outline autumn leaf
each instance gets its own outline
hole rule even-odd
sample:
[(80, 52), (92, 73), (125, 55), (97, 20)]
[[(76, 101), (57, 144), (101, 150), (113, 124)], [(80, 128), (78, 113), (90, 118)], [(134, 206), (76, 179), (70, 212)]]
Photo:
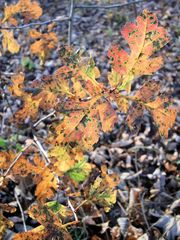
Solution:
[(99, 112), (100, 120), (102, 124), (102, 130), (105, 132), (107, 132), (113, 129), (114, 125), (117, 121), (118, 120), (115, 111), (110, 104), (111, 103), (106, 102), (101, 104), (98, 107)]
[(156, 83), (158, 82), (148, 81), (150, 82), (145, 82), (142, 87), (138, 90), (132, 98), (134, 101), (130, 108), (126, 119), (129, 126), (131, 128), (136, 126), (136, 129), (138, 125), (137, 123), (141, 124), (140, 120), (146, 107), (145, 104), (153, 100), (158, 93), (159, 95), (160, 88), (160, 84)]
[(46, 202), (45, 204), (48, 208), (49, 209), (54, 213), (60, 218), (61, 221), (62, 219), (63, 218), (67, 218), (68, 216), (72, 216), (72, 211), (66, 206), (61, 204), (57, 201), (49, 201), (51, 202)]
[(49, 156), (50, 158), (54, 158), (57, 160), (54, 163), (54, 168), (55, 168), (57, 173), (61, 173), (61, 174), (68, 171), (74, 164), (75, 163), (71, 156), (69, 155), (66, 148), (64, 147), (58, 146), (56, 146), (52, 148), (49, 152)]
[(54, 90), (52, 91), (61, 92), (59, 93), (64, 94), (68, 95), (73, 96), (73, 94), (70, 89), (70, 82), (72, 77), (73, 79), (76, 75), (76, 70), (71, 68), (68, 66), (64, 66), (62, 67), (61, 67), (54, 72), (52, 77), (53, 79), (53, 80), (48, 86), (47, 84), (47, 88)]
[(110, 59), (112, 64), (112, 69), (118, 74), (112, 73), (109, 78), (112, 87), (116, 87), (120, 90), (125, 90), (129, 93), (131, 89), (131, 84), (134, 78), (143, 75), (149, 75), (155, 72), (161, 67), (163, 62), (162, 57), (151, 57), (152, 54), (164, 46), (169, 40), (168, 34), (164, 28), (158, 26), (158, 21), (156, 15), (152, 13), (145, 9), (141, 15), (136, 18), (136, 23), (127, 23), (123, 28), (121, 32), (123, 36), (127, 42), (131, 51), (129, 55), (125, 50), (121, 49), (117, 46), (112, 46), (107, 54)]
[(21, 121), (21, 122), (27, 118), (29, 117), (29, 118), (33, 120), (34, 119), (37, 117), (38, 112), (41, 99), (34, 100), (32, 96), (30, 95), (23, 95), (23, 99), (24, 103), (23, 108), (16, 112), (15, 117), (16, 121)]
[(53, 77), (52, 75), (53, 80), (49, 85), (49, 87), (47, 84), (47, 88), (52, 89), (53, 89), (54, 93), (55, 91), (61, 93), (61, 95), (65, 95), (65, 94), (70, 97), (85, 98), (91, 96), (97, 95), (98, 93), (99, 95), (102, 90), (102, 86), (94, 79), (99, 76), (94, 72), (98, 71), (95, 66), (91, 67), (92, 68), (88, 67), (92, 70), (87, 70), (88, 66), (83, 65), (82, 67), (81, 64), (75, 67), (69, 66), (65, 66), (61, 67), (54, 72)]
[(69, 115), (64, 117), (63, 121), (55, 128), (57, 136), (56, 141), (60, 143), (64, 141), (67, 137), (69, 137), (74, 130), (78, 125), (84, 116), (84, 112), (82, 111), (76, 111), (69, 114)]
[(45, 168), (44, 171), (35, 178), (35, 183), (37, 184), (35, 192), (35, 196), (36, 195), (38, 200), (42, 202), (43, 202), (47, 199), (49, 199), (54, 196), (55, 192), (57, 188), (57, 184), (58, 184), (57, 178), (52, 171), (51, 171), (47, 168)]
[(3, 37), (2, 41), (2, 45), (5, 52), (7, 50), (13, 54), (14, 54), (19, 52), (20, 46), (16, 40), (14, 39), (13, 32), (11, 31), (5, 30), (1, 30)]
[(176, 110), (172, 105), (168, 97), (162, 95), (158, 96), (160, 90), (160, 86), (158, 83), (150, 81), (151, 82), (146, 82), (136, 93), (131, 99), (135, 101), (130, 108), (129, 111), (127, 118), (127, 122), (129, 126), (130, 127), (137, 126), (137, 122), (139, 122), (142, 117), (144, 110), (147, 109), (151, 113), (154, 120), (158, 128), (160, 134), (166, 137), (168, 137), (168, 129), (172, 127), (175, 121), (176, 117)]
[[(77, 142), (82, 148), (87, 150), (92, 149), (92, 147), (99, 139), (99, 134), (101, 130), (106, 132), (111, 130), (114, 126), (115, 122), (117, 122), (117, 116), (115, 112), (110, 104), (106, 102), (99, 102), (101, 95), (93, 98), (88, 101), (82, 102), (84, 101), (73, 101), (73, 99), (68, 103), (64, 106), (66, 110), (71, 109), (72, 112), (65, 116), (63, 120), (60, 124), (55, 127), (56, 134), (57, 136), (54, 142), (61, 143)], [(101, 124), (98, 123), (101, 122)]]
[(53, 171), (47, 166), (46, 166), (44, 161), (37, 155), (35, 155), (34, 158), (34, 163), (35, 167), (34, 168), (30, 168), (32, 169), (31, 171), (34, 175), (33, 180), (36, 185), (35, 195), (36, 195), (38, 200), (42, 202), (46, 201), (45, 200), (50, 198), (54, 196), (55, 190), (56, 190), (58, 185), (58, 181), (57, 177)]
[(24, 74), (22, 73), (18, 73), (20, 74), (16, 74), (12, 76), (11, 80), (13, 84), (13, 85), (8, 88), (11, 93), (16, 96), (21, 97), (24, 93), (22, 89), (24, 82)]
[(168, 136), (168, 131), (170, 127), (171, 129), (174, 124), (176, 117), (176, 109), (172, 107), (170, 102), (168, 98), (167, 97), (159, 96), (157, 99), (152, 102), (150, 102), (146, 104), (149, 109), (150, 107), (150, 111), (157, 126), (160, 134), (167, 138)]
[(48, 110), (52, 108), (55, 108), (58, 104), (59, 103), (57, 97), (53, 92), (49, 91), (46, 91), (45, 89), (43, 90), (38, 94), (33, 97), (33, 99), (39, 101), (37, 100), (41, 101), (39, 103), (39, 107), (44, 110)]
[(88, 81), (92, 82), (92, 84), (98, 88), (99, 87), (99, 83), (95, 80), (100, 77), (100, 72), (99, 70), (95, 65), (94, 61), (91, 57), (86, 64), (83, 64), (79, 71), (80, 74), (85, 81), (90, 80)]
[[(25, 177), (32, 173), (33, 167), (31, 163), (28, 160), (25, 155), (23, 155), (19, 157), (18, 161), (16, 161), (16, 162), (11, 170), (11, 172), (10, 173), (15, 176), (20, 176)], [(14, 160), (16, 156), (17, 155), (13, 152), (12, 151), (8, 152), (0, 152), (0, 160), (1, 158), (0, 164), (0, 168), (3, 170), (7, 170)]]
[(51, 208), (47, 205), (41, 206), (43, 205), (34, 205), (32, 206), (31, 206), (28, 212), (29, 216), (33, 219), (34, 219), (41, 224), (41, 225), (37, 227), (32, 230), (22, 233), (15, 234), (14, 239), (17, 240), (26, 240), (30, 239), (45, 240), (51, 239), (55, 237), (60, 236), (62, 237), (62, 239), (72, 240), (71, 236), (70, 235), (67, 231), (66, 229), (61, 222), (61, 221), (57, 215), (53, 212)]
[(45, 238), (47, 233), (44, 227), (45, 226), (39, 225), (41, 226), (36, 227), (33, 229), (26, 232), (18, 233), (14, 235), (13, 240), (31, 240), (29, 239), (38, 240), (44, 240), (48, 238)]
[(3, 212), (7, 212), (12, 213), (16, 211), (16, 208), (9, 205), (8, 204), (4, 204), (0, 203), (0, 238), (1, 240), (5, 239), (3, 238), (7, 228), (12, 228), (14, 224), (14, 223), (6, 218), (3, 214)]
[(41, 65), (44, 64), (46, 58), (52, 50), (56, 47), (58, 42), (58, 38), (56, 34), (57, 33), (51, 32), (42, 34), (35, 30), (31, 30), (29, 33), (29, 36), (34, 39), (39, 38), (41, 39), (36, 40), (32, 45), (31, 43), (30, 49), (31, 53), (38, 56), (40, 60), (40, 63)]
[(3, 22), (11, 20), (13, 16), (19, 13), (21, 13), (23, 17), (24, 17), (26, 21), (28, 21), (32, 19), (38, 19), (42, 14), (42, 10), (38, 3), (39, 2), (28, 0), (18, 0), (20, 1), (16, 4), (12, 4), (8, 6), (5, 7), (4, 12), (4, 17), (2, 21)]
[(107, 168), (104, 166), (102, 166), (101, 169), (101, 176), (99, 176), (95, 179), (94, 183), (90, 186), (90, 188), (87, 199), (105, 208), (105, 211), (108, 212), (113, 204), (116, 202), (116, 198), (117, 190), (115, 189), (116, 187), (119, 183), (119, 179), (117, 175), (116, 174), (112, 174), (110, 177), (107, 172)]

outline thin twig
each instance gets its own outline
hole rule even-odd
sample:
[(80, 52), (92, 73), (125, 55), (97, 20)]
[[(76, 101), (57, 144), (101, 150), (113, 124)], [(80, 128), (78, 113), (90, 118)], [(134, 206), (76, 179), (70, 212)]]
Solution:
[(59, 16), (54, 19), (48, 20), (49, 21), (39, 22), (35, 22), (27, 24), (17, 26), (9, 27), (4, 27), (0, 26), (0, 30), (6, 30), (10, 29), (8, 30), (20, 29), (29, 28), (34, 26), (38, 26), (50, 24), (50, 23), (55, 22), (68, 21), (69, 19), (69, 17), (65, 16)]
[(50, 164), (51, 162), (48, 157), (47, 153), (46, 152), (43, 148), (41, 144), (35, 135), (33, 135), (33, 136), (35, 143), (35, 144), (44, 158), (46, 163), (46, 166)]
[(118, 3), (116, 4), (101, 5), (95, 4), (90, 5), (82, 4), (75, 5), (75, 8), (94, 8), (98, 9), (96, 8), (103, 9), (109, 9), (123, 7), (133, 4), (137, 4), (142, 2), (146, 0), (137, 0), (139, 1), (130, 2), (123, 4)]
[[(141, 170), (137, 172), (136, 173), (125, 178), (125, 180), (131, 180), (137, 177), (138, 177), (139, 180), (139, 175), (143, 174), (142, 173), (142, 170)], [(138, 187), (141, 187), (139, 185), (138, 183)]]
[(68, 205), (71, 209), (73, 213), (75, 220), (76, 221), (78, 221), (78, 218), (75, 210), (71, 203), (69, 198), (66, 200), (68, 201)]
[[(4, 114), (4, 109), (3, 107), (3, 111), (1, 115), (2, 116), (1, 127), (1, 134), (3, 134), (4, 128), (5, 117)], [(4, 92), (2, 95), (3, 102), (5, 97), (4, 94)]]
[(23, 222), (24, 231), (27, 232), (27, 227), (26, 226), (25, 219), (22, 207), (18, 198), (18, 193), (17, 195), (16, 190), (14, 194), (14, 195), (19, 208), (21, 213), (22, 222)]
[(4, 112), (0, 115), (2, 116), (1, 127), (1, 133), (2, 135), (4, 131), (4, 127), (5, 117)]
[(141, 200), (141, 207), (144, 220), (148, 230), (150, 227), (150, 226), (146, 217), (144, 205), (144, 201), (143, 203), (144, 199), (145, 191), (142, 195)]
[(117, 203), (119, 206), (124, 215), (124, 216), (128, 216), (128, 214), (120, 202), (121, 201), (117, 201)]
[(41, 122), (53, 115), (54, 115), (56, 111), (54, 109), (54, 111), (45, 116), (40, 119), (35, 123), (34, 123), (33, 127), (35, 127)]
[(86, 199), (84, 200), (75, 208), (75, 212), (78, 212), (76, 211), (86, 203), (89, 201)]
[(135, 1), (133, 4), (133, 7), (135, 18), (137, 17), (137, 7)]
[(163, 237), (165, 237), (168, 232), (173, 228), (177, 221), (177, 227), (178, 225), (178, 221), (180, 225), (180, 217), (178, 220), (178, 216), (175, 216), (173, 220), (173, 221), (169, 227), (168, 225), (165, 231), (162, 236)]
[[(138, 165), (138, 159), (137, 154), (138, 156), (138, 150), (135, 151), (135, 156), (134, 161), (136, 172), (137, 174), (139, 172)], [(138, 187), (142, 186), (141, 185), (141, 183), (139, 175), (138, 176)], [(142, 174), (142, 169), (141, 172)]]
[(71, 45), (72, 39), (72, 34), (73, 20), (74, 6), (74, 0), (70, 0), (70, 5), (69, 20), (68, 35), (68, 45)]
[(4, 174), (4, 177), (6, 177), (9, 173), (15, 164), (22, 155), (24, 152), (25, 151), (34, 143), (32, 142), (31, 142), (25, 146), (21, 151), (22, 152), (19, 152), (17, 156), (16, 156), (14, 160), (10, 165), (9, 167)]

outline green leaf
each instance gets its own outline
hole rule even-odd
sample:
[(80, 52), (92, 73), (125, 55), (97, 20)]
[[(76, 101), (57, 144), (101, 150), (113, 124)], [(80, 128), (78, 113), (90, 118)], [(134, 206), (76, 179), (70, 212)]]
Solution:
[(22, 148), (21, 144), (17, 143), (15, 146), (15, 149), (19, 151), (22, 151), (23, 147)]
[(91, 166), (90, 164), (85, 161), (87, 160), (83, 160), (81, 161), (80, 161), (73, 166), (73, 168), (72, 168), (65, 173), (70, 177), (70, 178), (79, 183), (79, 182), (83, 182), (88, 176), (91, 170)]
[(5, 139), (4, 141), (4, 139), (0, 137), (0, 147), (4, 149), (8, 148), (7, 147), (7, 143)]
[(26, 68), (31, 71), (32, 70), (35, 68), (35, 65), (32, 60), (28, 57), (23, 57), (21, 61), (21, 65), (25, 68)]
[(46, 203), (49, 209), (51, 209), (55, 214), (59, 212), (61, 207), (61, 203), (60, 205), (59, 202), (55, 201), (51, 201)]
[(65, 206), (61, 204), (57, 201), (51, 201), (49, 202), (48, 203), (47, 201), (46, 206), (56, 214), (59, 216), (60, 215), (62, 217), (67, 217), (69, 214), (69, 209)]

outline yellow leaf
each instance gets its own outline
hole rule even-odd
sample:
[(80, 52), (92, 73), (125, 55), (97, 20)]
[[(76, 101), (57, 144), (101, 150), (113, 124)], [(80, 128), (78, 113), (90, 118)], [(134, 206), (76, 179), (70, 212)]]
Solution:
[(57, 171), (63, 173), (67, 171), (74, 165), (74, 161), (68, 153), (65, 147), (56, 146), (49, 151), (49, 155), (50, 157), (54, 157), (57, 161), (55, 161), (54, 166), (56, 169), (57, 167)]
[(9, 51), (13, 54), (17, 53), (18, 51), (19, 53), (20, 46), (16, 40), (14, 38), (13, 33), (12, 31), (2, 30), (1, 31), (3, 35), (2, 44), (4, 50), (8, 50)]

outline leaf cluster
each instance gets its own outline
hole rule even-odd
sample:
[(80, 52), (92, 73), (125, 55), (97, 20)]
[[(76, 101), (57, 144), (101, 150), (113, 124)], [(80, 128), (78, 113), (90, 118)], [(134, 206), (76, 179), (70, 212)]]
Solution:
[[(146, 82), (132, 95), (131, 86), (134, 80), (143, 75), (151, 75), (162, 66), (163, 60), (161, 56), (153, 57), (154, 53), (170, 41), (165, 28), (158, 26), (157, 16), (145, 9), (142, 14), (136, 18), (136, 23), (127, 23), (123, 28), (121, 33), (127, 42), (130, 49), (129, 53), (114, 44), (107, 53), (111, 64), (111, 71), (107, 74), (108, 86), (98, 81), (101, 74), (91, 57), (84, 57), (80, 51), (74, 52), (72, 48), (65, 46), (58, 50), (62, 64), (52, 75), (45, 76), (38, 80), (27, 83), (25, 73), (14, 74), (11, 79), (11, 85), (8, 89), (13, 96), (22, 100), (22, 108), (15, 113), (13, 121), (19, 126), (25, 122), (34, 127), (34, 132), (36, 131), (37, 121), (41, 121), (41, 112), (47, 113), (53, 109), (57, 120), (50, 124), (48, 138), (44, 139), (46, 152), (35, 135), (28, 146), (24, 147), (18, 155), (11, 150), (0, 152), (0, 166), (2, 170), (1, 187), (6, 189), (8, 180), (15, 180), (19, 177), (30, 177), (36, 187), (35, 191), (36, 205), (30, 206), (28, 213), (30, 217), (38, 222), (39, 226), (27, 232), (15, 234), (14, 239), (52, 239), (58, 236), (62, 239), (72, 239), (68, 230), (69, 226), (80, 223), (82, 219), (81, 213), (84, 206), (88, 216), (98, 207), (106, 212), (110, 211), (112, 205), (116, 203), (117, 187), (119, 183), (118, 175), (108, 173), (106, 166), (102, 166), (99, 170), (95, 165), (89, 162), (85, 155), (99, 140), (100, 132), (110, 132), (118, 121), (118, 113), (112, 106), (113, 101), (117, 104), (119, 111), (127, 114), (127, 125), (131, 128), (135, 127), (138, 121), (143, 117), (144, 111), (149, 111), (157, 126), (160, 134), (167, 137), (169, 128), (173, 126), (176, 116), (176, 111), (173, 107), (169, 98), (160, 92), (160, 84), (154, 81)], [(20, 0), (17, 4), (6, 6), (4, 10), (4, 17), (1, 21), (1, 26), (18, 26), (18, 15), (22, 16), (25, 22), (38, 19), (42, 14), (42, 10), (37, 2)], [(58, 38), (52, 30), (52, 26), (48, 26), (47, 33), (42, 33), (35, 29), (30, 30), (28, 35), (33, 42), (30, 46), (30, 52), (38, 56), (42, 65), (48, 56), (57, 47)], [(7, 50), (13, 54), (20, 50), (20, 46), (12, 31), (1, 29), (4, 55)], [(4, 222), (0, 230), (1, 237), (7, 226), (12, 226), (5, 218), (2, 212), (7, 206), (3, 204), (0, 214), (0, 222)], [(54, 200), (59, 192), (63, 192), (68, 200), (66, 205)], [(34, 94), (26, 92), (27, 85), (36, 90)], [(5, 147), (5, 142), (1, 138), (1, 146)]]

